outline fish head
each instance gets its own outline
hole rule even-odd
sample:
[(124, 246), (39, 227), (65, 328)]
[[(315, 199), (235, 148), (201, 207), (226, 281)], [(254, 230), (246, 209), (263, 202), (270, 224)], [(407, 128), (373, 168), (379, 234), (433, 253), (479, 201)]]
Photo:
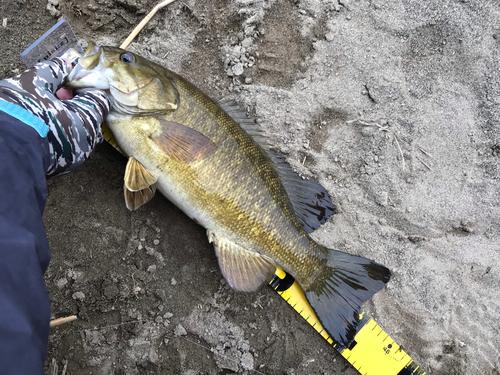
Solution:
[(179, 94), (175, 84), (165, 73), (166, 69), (145, 59), (138, 55), (120, 48), (114, 47), (98, 46), (90, 42), (84, 56), (80, 58), (78, 63), (68, 77), (66, 86), (73, 88), (94, 88), (106, 91), (109, 95), (112, 105), (112, 110), (119, 113), (136, 116), (141, 116), (166, 113), (176, 110), (179, 104)]

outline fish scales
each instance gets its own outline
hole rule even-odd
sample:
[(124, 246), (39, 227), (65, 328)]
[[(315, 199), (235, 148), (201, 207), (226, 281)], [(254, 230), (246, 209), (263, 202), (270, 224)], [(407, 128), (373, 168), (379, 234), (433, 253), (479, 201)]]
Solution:
[(321, 225), (334, 211), (327, 191), (314, 181), (304, 181), (292, 171), (281, 156), (273, 153), (256, 140), (252, 126), (243, 123), (246, 117), (232, 114), (233, 104), (226, 102), (215, 102), (189, 82), (178, 75), (139, 56), (118, 48), (96, 46), (91, 43), (86, 53), (69, 77), (69, 85), (73, 87), (92, 87), (109, 90), (112, 108), (106, 120), (120, 148), (130, 156), (125, 175), (124, 194), (127, 207), (133, 211), (150, 200), (157, 189), (189, 216), (207, 229), (208, 240), (213, 243), (223, 275), (235, 290), (253, 292), (270, 281), (278, 265), (295, 277), (322, 324), (333, 339), (343, 346), (348, 346), (354, 338), (360, 305), (389, 282), (390, 271), (383, 266), (364, 258), (325, 248), (311, 239), (308, 233)]
[(178, 109), (165, 117), (169, 120), (188, 125), (213, 140), (219, 147), (214, 155), (193, 165), (177, 164), (177, 168), (179, 185), (190, 192), (188, 199), (194, 207), (210, 207), (213, 212), (215, 222), (224, 223), (225, 235), (231, 238), (245, 239), (251, 249), (261, 252), (265, 249), (273, 258), (278, 259), (286, 271), (297, 268), (301, 269), (301, 273), (296, 276), (305, 286), (324, 257), (318, 250), (297, 221), (286, 201), (286, 193), (278, 178), (277, 174), (264, 151), (238, 124), (208, 97), (180, 76), (173, 74), (169, 78), (176, 82), (182, 100)]

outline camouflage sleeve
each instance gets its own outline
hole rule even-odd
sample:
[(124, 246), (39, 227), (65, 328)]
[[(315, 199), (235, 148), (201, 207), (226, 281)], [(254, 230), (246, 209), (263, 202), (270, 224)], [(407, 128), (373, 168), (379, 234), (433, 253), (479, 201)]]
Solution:
[(62, 86), (71, 69), (70, 65), (64, 60), (57, 58), (56, 59), (39, 63), (21, 74), (12, 78), (0, 81), (0, 99), (14, 104), (35, 115), (48, 125), (49, 129), (47, 136), (49, 142), (51, 163), (46, 173), (50, 176), (70, 172), (86, 160), (95, 146), (102, 141), (101, 127), (103, 120), (109, 111), (109, 101), (106, 94), (99, 90), (87, 90), (69, 100), (60, 101), (54, 94)]

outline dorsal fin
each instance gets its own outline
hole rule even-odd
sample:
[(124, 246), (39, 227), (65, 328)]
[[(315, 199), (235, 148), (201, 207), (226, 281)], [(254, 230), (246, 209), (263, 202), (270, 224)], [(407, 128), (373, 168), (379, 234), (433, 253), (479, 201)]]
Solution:
[(268, 155), (274, 164), (277, 170), (295, 212), (297, 218), (307, 233), (314, 231), (330, 217), (334, 212), (334, 207), (328, 193), (319, 183), (314, 180), (306, 180), (301, 178), (291, 167), (284, 157), (270, 149), (271, 145), (264, 133), (258, 124), (255, 123), (255, 119), (246, 115), (246, 112), (232, 100), (219, 99), (217, 102), (225, 112), (247, 132), (263, 149)]
[(283, 184), (294, 209), (297, 218), (307, 233), (311, 233), (327, 220), (335, 212), (333, 204), (327, 191), (317, 181), (304, 179), (296, 173), (282, 155), (269, 151), (272, 160), (277, 168)]
[(237, 104), (232, 100), (220, 99), (216, 101), (219, 106), (237, 123), (267, 152), (270, 151), (270, 147), (271, 145), (268, 140), (261, 128), (255, 121), (256, 120), (252, 117), (247, 116), (246, 111)]

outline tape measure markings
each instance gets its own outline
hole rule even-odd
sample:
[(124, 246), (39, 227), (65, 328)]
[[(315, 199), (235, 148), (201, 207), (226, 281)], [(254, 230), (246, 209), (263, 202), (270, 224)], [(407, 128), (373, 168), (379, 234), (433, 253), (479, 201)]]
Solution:
[(302, 291), (297, 283), (288, 281), (288, 286), (286, 290), (279, 282), (286, 277), (292, 277), (278, 267), (275, 277), (270, 285), (319, 333), (358, 371), (363, 375), (425, 375), (425, 373), (389, 335), (370, 317), (365, 312), (361, 313), (357, 332), (352, 343), (349, 348), (345, 348), (334, 341), (324, 329), (306, 299)]

